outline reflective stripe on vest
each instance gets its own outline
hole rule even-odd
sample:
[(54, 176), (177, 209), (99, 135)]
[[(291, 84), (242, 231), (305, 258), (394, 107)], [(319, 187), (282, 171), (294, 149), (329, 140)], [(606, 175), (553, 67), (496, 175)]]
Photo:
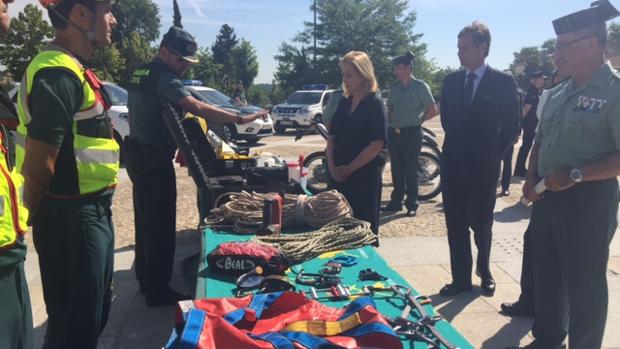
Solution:
[(15, 171), (9, 171), (6, 160), (7, 152), (5, 147), (0, 145), (1, 150), (0, 153), (0, 249), (7, 248), (14, 244), (18, 236), (23, 235), (27, 228), (26, 223), (28, 215), (27, 209), (22, 205), (23, 201), (23, 177)]
[(85, 77), (85, 70), (76, 58), (60, 48), (56, 47), (48, 47), (34, 58), (27, 69), (20, 87), (18, 99), (18, 114), (20, 122), (16, 134), (16, 169), (21, 172), (25, 155), (25, 147), (27, 135), (27, 124), (32, 120), (28, 105), (28, 100), (36, 73), (44, 69), (61, 67), (73, 72), (80, 81), (83, 89), (83, 99), (79, 111), (74, 115), (72, 128), (73, 136), (73, 146), (76, 162), (76, 168), (80, 195), (94, 193), (113, 186), (117, 183), (119, 166), (119, 146), (113, 138), (110, 130), (110, 137), (94, 137), (80, 134), (78, 124), (83, 121), (100, 118), (106, 112), (103, 101), (98, 98), (98, 92), (93, 89)]

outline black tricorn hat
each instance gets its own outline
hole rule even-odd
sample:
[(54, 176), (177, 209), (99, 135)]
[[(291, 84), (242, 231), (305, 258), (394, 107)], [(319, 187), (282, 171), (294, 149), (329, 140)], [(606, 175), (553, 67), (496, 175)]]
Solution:
[(556, 35), (559, 35), (585, 28), (599, 24), (604, 23), (609, 20), (619, 16), (620, 12), (607, 0), (600, 0), (592, 3), (590, 8), (581, 10), (554, 20), (552, 21)]
[(195, 56), (197, 49), (197, 45), (193, 37), (188, 32), (181, 28), (174, 26), (169, 29), (169, 30), (163, 37), (161, 45), (165, 47), (181, 57), (188, 62), (193, 63), (197, 63), (199, 59)]
[(413, 60), (416, 56), (410, 51), (409, 51), (404, 54), (400, 56), (396, 57), (392, 59), (392, 63), (395, 65), (401, 64), (408, 65), (412, 65)]

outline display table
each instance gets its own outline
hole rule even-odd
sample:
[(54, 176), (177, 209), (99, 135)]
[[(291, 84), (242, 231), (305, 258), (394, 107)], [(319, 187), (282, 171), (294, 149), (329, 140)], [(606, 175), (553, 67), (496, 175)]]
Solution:
[[(352, 293), (361, 292), (363, 287), (367, 285), (384, 286), (395, 284), (411, 287), (397, 272), (388, 266), (386, 262), (376, 251), (373, 247), (368, 246), (358, 249), (326, 254), (292, 267), (297, 273), (301, 268), (308, 273), (316, 273), (323, 268), (323, 264), (329, 259), (336, 256), (356, 256), (358, 262), (355, 266), (344, 267), (339, 275), (343, 280), (343, 285), (348, 286)], [(203, 232), (201, 241), (202, 245), (196, 287), (196, 298), (211, 298), (234, 297), (235, 277), (226, 277), (212, 272), (207, 266), (205, 256), (212, 250), (221, 243), (233, 241), (249, 240), (251, 236), (232, 234), (220, 231), (216, 232), (208, 228)], [(395, 317), (400, 315), (405, 305), (403, 300), (386, 295), (378, 294), (374, 298), (377, 308), (382, 314), (388, 317)], [(474, 348), (446, 321), (441, 319), (435, 326), (448, 341), (462, 349)], [(390, 279), (386, 281), (363, 281), (358, 280), (359, 270), (371, 268)], [(334, 307), (342, 307), (351, 301), (339, 301), (321, 298), (321, 302)], [(403, 344), (403, 348), (427, 348), (427, 344), (419, 342), (413, 342), (405, 340)], [(437, 314), (429, 303), (425, 308), (428, 314)], [(293, 284), (295, 279), (295, 274), (291, 270), (287, 275)], [(296, 285), (298, 290), (308, 290), (309, 286)]]

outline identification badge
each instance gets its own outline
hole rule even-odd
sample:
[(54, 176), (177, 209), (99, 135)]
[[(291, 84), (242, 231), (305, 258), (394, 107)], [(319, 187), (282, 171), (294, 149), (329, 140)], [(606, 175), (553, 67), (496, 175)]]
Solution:
[(573, 109), (575, 111), (586, 111), (592, 113), (599, 113), (600, 111), (607, 102), (607, 100), (603, 99), (596, 98), (580, 95), (582, 96), (578, 96), (576, 104)]

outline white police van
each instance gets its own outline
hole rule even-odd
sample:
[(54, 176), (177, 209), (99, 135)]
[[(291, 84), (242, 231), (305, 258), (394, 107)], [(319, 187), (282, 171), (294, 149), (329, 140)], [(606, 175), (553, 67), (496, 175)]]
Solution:
[(274, 122), (274, 129), (277, 134), (284, 134), (287, 128), (292, 128), (296, 129), (309, 127), (313, 119), (321, 120), (323, 109), (326, 105), (329, 99), (335, 90), (326, 88), (329, 86), (323, 84), (305, 84), (302, 89), (295, 92), (284, 103), (274, 106), (272, 110), (272, 115)]

